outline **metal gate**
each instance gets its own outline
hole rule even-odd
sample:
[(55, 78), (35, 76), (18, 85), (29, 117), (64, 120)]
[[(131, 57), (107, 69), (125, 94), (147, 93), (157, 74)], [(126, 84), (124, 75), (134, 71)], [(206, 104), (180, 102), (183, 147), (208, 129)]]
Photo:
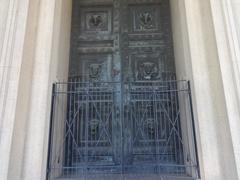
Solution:
[(87, 179), (152, 179), (167, 178), (171, 176), (188, 178), (197, 176), (198, 163), (197, 163), (193, 121), (190, 91), (188, 81), (177, 81), (175, 77), (175, 71), (173, 47), (171, 30), (170, 9), (169, 0), (73, 0), (72, 26), (69, 77), (69, 82), (55, 83), (53, 90), (52, 112), (49, 147), (48, 179), (66, 178)]
[(54, 83), (53, 88), (52, 111), (49, 146), (48, 173), (48, 179), (106, 179), (135, 179), (148, 178), (153, 179), (178, 177), (193, 178), (198, 176), (198, 163), (194, 124), (192, 110), (190, 86), (188, 81), (176, 81), (175, 78), (167, 80), (155, 81), (121, 82), (83, 82), (78, 78), (72, 78), (66, 83)]

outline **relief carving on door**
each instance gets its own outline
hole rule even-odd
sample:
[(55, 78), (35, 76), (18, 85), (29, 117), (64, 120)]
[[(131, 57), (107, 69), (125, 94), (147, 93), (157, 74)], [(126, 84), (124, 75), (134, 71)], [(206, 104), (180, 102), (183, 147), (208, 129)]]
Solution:
[(104, 33), (109, 33), (111, 32), (112, 22), (112, 8), (108, 7), (100, 7), (96, 8), (83, 8), (81, 12), (81, 33), (97, 33), (95, 32)]
[(89, 19), (89, 26), (92, 27), (98, 28), (102, 26), (104, 20), (102, 16), (97, 14), (93, 14)]
[(96, 81), (100, 80), (100, 79), (102, 72), (102, 64), (92, 63), (93, 64), (89, 64), (88, 70), (89, 74), (89, 79), (92, 80)]
[(141, 62), (143, 63), (139, 64), (138, 70), (137, 74), (138, 72), (138, 79), (141, 80), (153, 80), (157, 78), (159, 73), (158, 64), (150, 61), (145, 61), (147, 62)]
[(78, 65), (73, 67), (73, 69), (75, 69), (76, 73), (84, 79), (81, 80), (95, 82), (99, 81), (100, 82), (107, 81), (111, 80), (112, 60), (113, 58), (111, 54), (101, 53), (97, 53), (99, 54), (83, 54), (78, 58), (81, 59), (81, 60)]
[[(75, 34), (72, 35), (72, 55), (70, 67), (70, 75), (75, 76), (84, 76), (83, 80), (90, 86), (82, 88), (85, 91), (78, 96), (83, 96), (80, 102), (85, 104), (86, 109), (81, 113), (84, 114), (78, 118), (88, 127), (88, 131), (81, 129), (82, 140), (79, 146), (91, 147), (89, 150), (84, 151), (85, 155), (92, 158), (92, 163), (107, 165), (117, 165), (121, 164), (121, 157), (129, 157), (126, 162), (132, 163), (144, 161), (148, 162), (157, 160), (150, 156), (146, 157), (138, 154), (152, 154), (154, 151), (154, 140), (164, 142), (166, 131), (161, 125), (163, 117), (155, 119), (161, 115), (150, 105), (153, 100), (153, 96), (148, 92), (150, 88), (146, 87), (153, 81), (157, 80), (161, 80), (164, 68), (168, 63), (172, 65), (173, 59), (169, 54), (171, 47), (168, 43), (170, 35), (167, 11), (163, 11), (166, 6), (161, 6), (162, 1), (158, 0), (151, 0), (151, 4), (146, 0), (137, 1), (133, 0), (129, 2), (120, 0), (115, 0), (111, 3), (104, 4), (103, 1), (98, 5), (96, 0), (95, 6), (87, 5), (81, 6), (81, 0), (75, 0), (80, 4), (78, 8), (75, 7), (76, 15), (73, 20), (73, 29)], [(132, 91), (131, 94), (126, 95), (123, 88), (129, 81), (133, 86), (137, 86), (133, 83), (143, 83), (140, 87), (126, 88), (128, 92)], [(126, 111), (127, 114), (125, 118), (121, 113)], [(89, 4), (88, 0), (84, 1)], [(85, 92), (86, 88), (89, 92)]]
[(157, 53), (140, 53), (138, 54), (134, 54), (130, 56), (130, 66), (132, 70), (132, 76), (134, 76), (133, 80), (134, 79), (136, 81), (144, 81), (157, 80), (161, 78), (162, 78), (162, 74), (164, 66), (163, 56), (161, 54)]
[(105, 30), (107, 29), (108, 21), (107, 15), (109, 15), (105, 12), (97, 12), (93, 13), (87, 13), (86, 16), (86, 22), (87, 30), (97, 30), (95, 31), (99, 30), (102, 31), (100, 30)]
[(147, 31), (155, 31), (159, 29), (159, 22), (156, 20), (158, 19), (157, 17), (159, 14), (158, 10), (153, 6), (146, 6), (146, 8), (144, 8), (141, 6), (132, 6), (130, 10), (132, 14), (132, 22), (134, 26), (133, 28), (134, 32), (138, 32), (138, 31), (142, 32)]
[(97, 134), (98, 129), (99, 127), (100, 121), (97, 119), (94, 119), (90, 120), (89, 124), (90, 128), (90, 132), (91, 136), (96, 136)]
[(154, 118), (149, 118), (145, 120), (145, 125), (149, 136), (152, 137), (153, 137), (153, 136), (155, 132), (155, 125)]
[(140, 14), (139, 17), (140, 24), (142, 25), (141, 28), (142, 29), (150, 29), (154, 26), (153, 23), (154, 23), (153, 20), (153, 15), (149, 12), (144, 12)]

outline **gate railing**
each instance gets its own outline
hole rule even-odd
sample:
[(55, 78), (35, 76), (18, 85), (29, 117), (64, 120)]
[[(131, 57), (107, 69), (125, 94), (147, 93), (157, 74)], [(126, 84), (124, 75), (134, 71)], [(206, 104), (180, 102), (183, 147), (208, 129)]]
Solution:
[(126, 179), (131, 179), (131, 175), (178, 176), (199, 177), (199, 171), (195, 130), (193, 115), (190, 85), (189, 81), (178, 81), (174, 80), (162, 81), (116, 82), (82, 82), (77, 79), (72, 79), (68, 82), (54, 83), (53, 88), (51, 119), (49, 142), (49, 149), (47, 175), (47, 179), (64, 178), (79, 178), (90, 179), (97, 174), (98, 179), (102, 175), (120, 175)]

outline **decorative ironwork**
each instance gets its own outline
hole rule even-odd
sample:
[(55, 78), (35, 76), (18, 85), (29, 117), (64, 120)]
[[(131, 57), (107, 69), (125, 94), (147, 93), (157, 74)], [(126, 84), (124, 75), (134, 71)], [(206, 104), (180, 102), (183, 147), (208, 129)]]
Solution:
[[(75, 177), (80, 178), (90, 179), (97, 175), (98, 179), (104, 172), (104, 179), (108, 178), (112, 179), (113, 175), (131, 180), (130, 174), (149, 174), (152, 176), (163, 177), (167, 174), (174, 176), (187, 176), (191, 172), (193, 176), (197, 175), (196, 168), (198, 167), (196, 153), (193, 126), (191, 119), (191, 102), (189, 85), (187, 81), (160, 81), (118, 82), (83, 82), (78, 78), (74, 78), (66, 83), (58, 83), (54, 84), (53, 97), (51, 133), (48, 175), (48, 179), (63, 178), (71, 178)], [(118, 89), (122, 84), (123, 90)]]
[(119, 0), (107, 1), (74, 0), (73, 7), (71, 56), (69, 74), (69, 82), (54, 84), (52, 112), (52, 122), (50, 134), (50, 142), (48, 170), (48, 179), (83, 179), (87, 180), (94, 179), (119, 179), (123, 180), (138, 179), (136, 175), (143, 178), (164, 179), (170, 175), (175, 177), (191, 175), (191, 180), (195, 177), (198, 164), (195, 151), (198, 149), (192, 145), (196, 144), (192, 127), (191, 99), (189, 87), (187, 81), (176, 81), (175, 76), (174, 60), (171, 36), (171, 30), (168, 1), (154, 0)]

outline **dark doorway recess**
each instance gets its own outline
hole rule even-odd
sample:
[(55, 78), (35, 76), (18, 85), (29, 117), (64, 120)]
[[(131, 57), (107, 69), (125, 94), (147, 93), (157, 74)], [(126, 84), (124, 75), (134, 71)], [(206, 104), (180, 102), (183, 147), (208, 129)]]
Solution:
[(65, 83), (55, 83), (53, 89), (52, 120), (50, 134), (50, 142), (48, 172), (48, 179), (75, 179), (142, 179), (176, 178), (194, 179), (197, 175), (197, 167), (196, 148), (189, 81), (177, 81), (175, 75), (174, 59), (169, 2), (165, 0), (103, 0), (99, 1), (93, 0), (73, 0), (71, 51), (69, 74), (69, 81)]

